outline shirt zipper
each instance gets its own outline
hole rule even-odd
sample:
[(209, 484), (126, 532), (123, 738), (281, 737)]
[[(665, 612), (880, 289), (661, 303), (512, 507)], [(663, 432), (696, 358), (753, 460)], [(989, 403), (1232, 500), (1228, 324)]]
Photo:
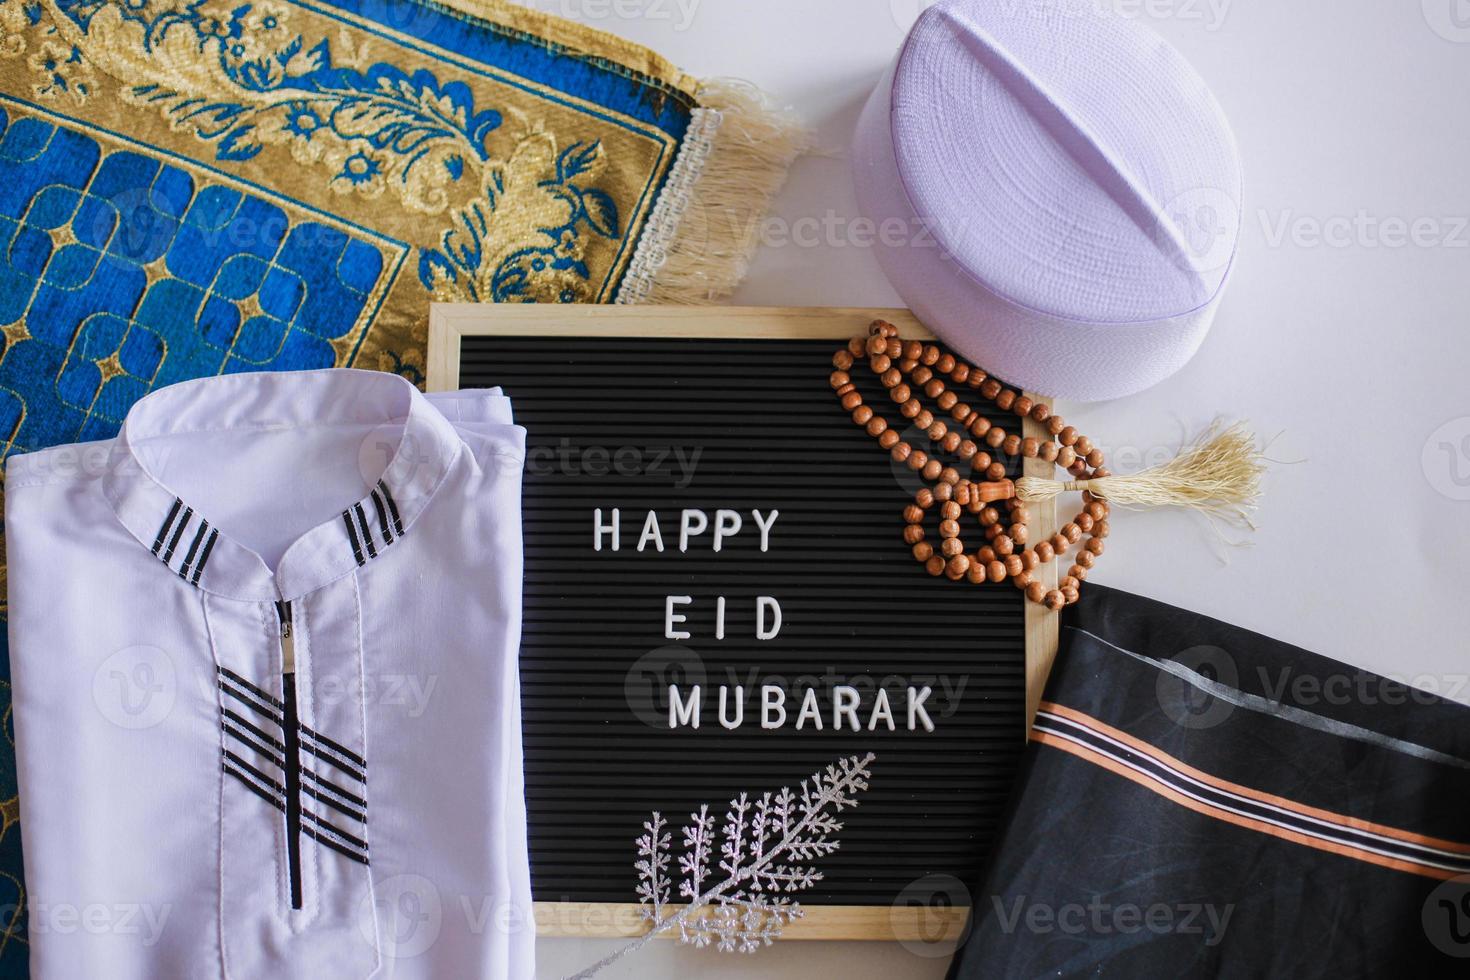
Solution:
[(284, 725), (287, 843), (287, 861), (292, 910), (299, 910), (303, 908), (300, 868), (301, 805), (300, 796), (299, 725), (295, 677), (296, 670), (291, 602), (277, 602), (276, 606), (280, 627), (280, 639), (284, 704)]

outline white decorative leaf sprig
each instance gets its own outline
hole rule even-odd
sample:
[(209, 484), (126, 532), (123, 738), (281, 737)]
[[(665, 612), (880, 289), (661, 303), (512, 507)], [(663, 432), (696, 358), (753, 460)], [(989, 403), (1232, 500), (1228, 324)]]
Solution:
[(663, 915), (663, 910), (670, 898), (670, 883), (668, 875), (670, 834), (665, 829), (667, 825), (659, 813), (654, 812), (650, 821), (644, 823), (645, 834), (636, 840), (639, 858), (635, 864), (640, 880), (636, 890), (640, 900), (640, 911), (646, 921), (657, 922)]
[(654, 812), (636, 841), (640, 914), (651, 927), (645, 935), (572, 978), (589, 978), (668, 930), (677, 930), (680, 942), (727, 952), (751, 953), (777, 940), (786, 924), (802, 915), (799, 904), (789, 897), (822, 881), (822, 874), (811, 863), (838, 851), (843, 812), (858, 805), (858, 795), (867, 789), (875, 756), (847, 757), (803, 780), (798, 788), (766, 792), (753, 801), (746, 792), (731, 800), (720, 827), (705, 803), (682, 829), (682, 851), (676, 863), (682, 876), (677, 893), (686, 904), (670, 910), (672, 833), (660, 812)]

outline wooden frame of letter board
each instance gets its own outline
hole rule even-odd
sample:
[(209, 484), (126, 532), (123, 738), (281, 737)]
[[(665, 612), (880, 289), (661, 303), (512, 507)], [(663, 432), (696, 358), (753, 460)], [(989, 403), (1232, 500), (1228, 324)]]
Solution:
[[(432, 304), (430, 317), (427, 388), (433, 392), (459, 389), (461, 338), (471, 336), (512, 336), (789, 339), (846, 341), (880, 317), (896, 324), (906, 338), (931, 339), (933, 335), (906, 309), (615, 306), (611, 305)], [(784, 928), (784, 940), (817, 940), (932, 941), (935, 935), (959, 936), (970, 909), (923, 909), (903, 907), (804, 907), (805, 915)], [(647, 931), (636, 904), (537, 902), (535, 907), (538, 935), (554, 937), (632, 938)], [(1025, 665), (1029, 727), (1057, 649), (1059, 633), (1058, 617), (1038, 604), (1025, 603)], [(1056, 532), (1056, 507), (1051, 503), (1031, 508), (1038, 541)], [(1052, 477), (1054, 466), (1039, 460), (1025, 460), (1027, 476)], [(1027, 419), (1024, 434), (1049, 439), (1044, 426)], [(1052, 562), (1042, 576), (1048, 588), (1056, 588), (1057, 566)]]

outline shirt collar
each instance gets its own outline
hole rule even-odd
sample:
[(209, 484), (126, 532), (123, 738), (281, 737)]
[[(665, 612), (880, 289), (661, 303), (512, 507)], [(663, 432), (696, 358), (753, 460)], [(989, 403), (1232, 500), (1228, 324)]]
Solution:
[[(463, 444), (456, 430), (411, 383), (394, 374), (342, 369), (320, 371), (229, 375), (181, 383), (157, 390), (135, 404), (124, 421), (102, 481), (103, 491), (120, 521), (145, 549), (187, 585), (230, 598), (258, 601), (292, 600), (322, 587), (387, 554), (410, 530), (446, 477)], [(341, 515), (306, 532), (288, 548), (274, 574), (256, 552), (220, 533), (208, 518), (208, 501), (185, 501), (151, 472), (140, 449), (151, 439), (224, 429), (257, 428), (268, 439), (270, 429), (327, 422), (349, 422), (402, 425), (402, 433), (380, 478), (356, 500), (345, 501)]]

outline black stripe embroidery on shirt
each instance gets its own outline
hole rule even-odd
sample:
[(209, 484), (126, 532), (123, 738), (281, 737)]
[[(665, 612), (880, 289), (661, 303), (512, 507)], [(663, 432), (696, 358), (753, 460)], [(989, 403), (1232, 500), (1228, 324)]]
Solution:
[(370, 866), (370, 861), (368, 855), (359, 853), (347, 846), (339, 843), (328, 835), (304, 823), (301, 828), (302, 833), (344, 856), (364, 866)]
[(392, 530), (389, 525), (388, 517), (383, 499), (378, 490), (373, 488), (370, 495), (378, 521), (385, 547), (392, 544), (394, 540)]
[(201, 576), (218, 536), (218, 531), (201, 518), (177, 569), (173, 564), (175, 556), (179, 551), (184, 536), (196, 513), (177, 496), (157, 534), (151, 552), (164, 564), (177, 572), (181, 579), (197, 587)]
[[(301, 812), (306, 822), (302, 826), (303, 833), (348, 855), (366, 864), (370, 848), (366, 841), (338, 827), (310, 810), (303, 808)], [(262, 798), (283, 809), (285, 792), (279, 784), (233, 753), (225, 750), (223, 764), (225, 771), (239, 780)], [(365, 814), (356, 814), (343, 810), (347, 815), (365, 824)]]
[[(285, 807), (285, 791), (278, 783), (232, 752), (225, 750), (222, 757), (222, 769), (238, 780), (255, 794), (282, 811)], [(309, 810), (302, 808), (302, 816), (315, 827), (302, 826), (303, 833), (324, 844), (337, 845), (335, 849), (366, 864), (370, 848), (367, 842), (343, 830)], [(327, 800), (322, 800), (365, 826), (366, 815)], [(312, 793), (313, 798), (322, 799), (316, 794)]]
[(191, 580), (191, 584), (198, 585), (201, 576), (208, 562), (218, 537), (218, 529), (212, 529), (204, 544), (204, 549), (194, 570)]
[(384, 481), (380, 479), (376, 488), (382, 493), (392, 519), (392, 524), (398, 536), (402, 537), (405, 533), (396, 502)]
[(341, 829), (304, 807), (301, 812), (304, 819), (326, 833), (333, 835), (338, 839), (366, 853), (370, 850), (367, 842)]
[(340, 798), (359, 807), (364, 808), (368, 805), (366, 800), (341, 788), (334, 783), (320, 776), (308, 767), (303, 766), (302, 773), (307, 779)]
[[(342, 790), (317, 777), (309, 780), (319, 786), (330, 787), (331, 793), (305, 784), (301, 788), (302, 793), (328, 807), (363, 824), (367, 823), (366, 801)], [(238, 721), (227, 721), (224, 726), (224, 733), (268, 761), (278, 769), (284, 770), (284, 759), (269, 747), (238, 727)], [(259, 769), (251, 769), (262, 778), (268, 778)], [(281, 785), (271, 776), (269, 780), (274, 787)], [(303, 768), (302, 773), (311, 773)], [(232, 754), (227, 751), (227, 757)]]
[[(287, 788), (229, 745), (256, 755), (262, 764), (284, 772), (286, 748), (282, 740), (234, 708), (221, 706), (221, 730), (226, 741), (222, 748), (222, 771), (279, 811), (287, 811)], [(304, 820), (299, 829), (302, 835), (362, 865), (370, 866), (368, 841), (344, 830), (303, 806), (299, 811)], [(228, 668), (217, 665), (219, 689), (249, 712), (279, 727), (283, 718), (274, 708), (282, 703), (271, 694)], [(365, 827), (367, 823), (366, 800), (339, 787), (303, 766), (300, 771), (311, 785), (300, 785), (301, 795)], [(298, 724), (304, 739), (298, 748), (362, 782), (366, 782), (364, 758), (334, 740)]]
[(284, 787), (240, 756), (228, 749), (224, 749), (224, 757), (227, 761), (250, 775), (278, 795), (284, 797), (285, 793)]
[(284, 707), (283, 702), (266, 691), (228, 668), (217, 666), (217, 672), (222, 676), (257, 697), (271, 706), (279, 710)]
[(263, 716), (272, 722), (279, 728), (283, 723), (281, 716), (271, 709), (260, 704), (258, 700), (237, 688), (230, 682), (222, 681), (219, 685), (221, 692), (243, 706)]
[(352, 507), (356, 518), (369, 559), (378, 557), (378, 552), (362, 506), (360, 502)]
[(346, 528), (354, 559), (359, 567), (376, 558), (404, 534), (404, 527), (396, 502), (384, 481), (380, 479), (367, 497), (342, 512), (342, 520)]
[(256, 784), (252, 779), (236, 768), (226, 759), (222, 764), (223, 771), (237, 780), (255, 794), (279, 810), (285, 810), (284, 798), (274, 794), (269, 790)]
[[(303, 724), (297, 724), (303, 740), (302, 751), (360, 782), (365, 783), (367, 763), (364, 757), (341, 743)], [(279, 728), (283, 725), (283, 718), (279, 711), (283, 703), (265, 690), (228, 668), (217, 666), (221, 692), (255, 713), (262, 716)], [(284, 751), (284, 743), (231, 709), (224, 708), (224, 717), (254, 734), (279, 750)], [(303, 770), (310, 776), (344, 798), (361, 806), (366, 806), (365, 800), (344, 791), (307, 770)]]
[(167, 566), (175, 570), (181, 579), (197, 587), (218, 539), (219, 531), (201, 517), (176, 569), (173, 562), (179, 552), (184, 536), (196, 514), (192, 508), (186, 506), (180, 498), (176, 498), (153, 543), (152, 553)]
[(194, 512), (192, 508), (186, 507), (181, 518), (175, 528), (167, 546), (161, 558), (166, 565), (171, 565), (174, 553), (183, 534), (192, 519)]
[(308, 742), (301, 742), (301, 750), (319, 760), (326, 763), (341, 772), (361, 782), (366, 783), (365, 772), (325, 751), (319, 747)]
[[(223, 731), (228, 736), (268, 761), (277, 768), (284, 771), (285, 761), (280, 753), (285, 751), (284, 747), (276, 740), (250, 724), (233, 712), (226, 710)], [(321, 789), (302, 785), (302, 792), (311, 798), (363, 824), (367, 821), (365, 800), (347, 792), (317, 776), (305, 767), (301, 770)]]
[[(234, 712), (226, 709), (223, 731), (228, 736), (270, 762), (278, 769), (284, 770), (285, 761), (281, 753), (286, 749), (279, 741), (244, 719)], [(303, 785), (302, 793), (361, 823), (366, 823), (365, 800), (338, 787), (303, 767), (302, 772), (321, 789)]]
[(327, 794), (314, 789), (308, 786), (302, 786), (302, 792), (313, 799), (365, 825), (367, 817), (365, 812), (340, 801)]
[(164, 539), (183, 505), (179, 498), (176, 497), (163, 525), (159, 529), (152, 551), (155, 556), (159, 555), (164, 543)]
[(209, 530), (209, 524), (207, 520), (201, 519), (201, 523), (193, 538), (179, 571), (179, 577), (188, 580), (190, 570), (202, 543)]
[(351, 515), (348, 511), (344, 510), (342, 515), (352, 546), (353, 553), (356, 563), (360, 566), (366, 565), (366, 560), (363, 554), (360, 540)]
[(274, 752), (267, 746), (256, 740), (253, 736), (235, 727), (234, 723), (226, 722), (223, 728), (224, 733), (242, 745), (266, 759), (278, 769), (284, 769), (284, 758)]
[(231, 709), (225, 708), (223, 714), (225, 719), (255, 736), (274, 748), (278, 752), (285, 752), (285, 747), (281, 740), (252, 723)]
[[(326, 822), (309, 811), (303, 810), (302, 814), (317, 826), (302, 825), (302, 834), (360, 864), (370, 867), (370, 853), (366, 843)], [(223, 771), (238, 781), (251, 792), (278, 810), (285, 811), (284, 795), (275, 791), (273, 781), (267, 779), (264, 786), (239, 768), (239, 763), (227, 757), (222, 763)]]
[(302, 724), (301, 730), (304, 735), (353, 763), (360, 768), (366, 768), (366, 762), (364, 758), (341, 744), (317, 732)]

